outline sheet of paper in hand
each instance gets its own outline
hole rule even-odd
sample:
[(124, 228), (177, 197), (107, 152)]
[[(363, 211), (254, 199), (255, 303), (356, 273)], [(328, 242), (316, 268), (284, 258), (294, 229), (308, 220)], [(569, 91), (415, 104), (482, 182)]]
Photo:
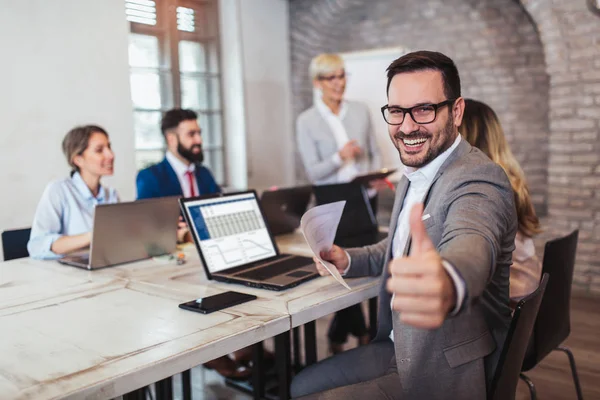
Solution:
[(338, 226), (341, 218), (346, 201), (337, 201), (339, 202), (329, 203), (314, 207), (307, 211), (301, 218), (301, 229), (308, 244), (315, 256), (337, 281), (349, 290), (351, 289), (344, 280), (335, 266), (329, 262), (322, 259), (320, 255), (321, 251), (326, 251), (330, 250), (333, 244)]

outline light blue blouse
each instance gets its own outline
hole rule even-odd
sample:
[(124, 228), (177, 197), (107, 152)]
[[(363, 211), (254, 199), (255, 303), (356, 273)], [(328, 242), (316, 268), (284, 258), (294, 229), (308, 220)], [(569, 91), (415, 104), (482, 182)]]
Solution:
[(75, 172), (72, 177), (51, 182), (46, 188), (38, 205), (32, 226), (30, 239), (27, 245), (30, 257), (38, 259), (56, 259), (63, 256), (50, 251), (54, 241), (60, 237), (81, 234), (92, 230), (94, 210), (97, 204), (107, 204), (119, 202), (116, 190), (101, 185), (98, 196), (94, 197), (91, 191), (84, 182), (79, 173)]

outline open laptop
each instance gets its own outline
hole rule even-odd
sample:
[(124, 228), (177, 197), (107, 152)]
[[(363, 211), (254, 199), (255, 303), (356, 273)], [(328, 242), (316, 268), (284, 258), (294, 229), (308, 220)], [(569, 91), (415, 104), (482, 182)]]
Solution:
[(74, 266), (91, 270), (139, 260), (170, 253), (176, 250), (178, 220), (180, 214), (179, 210), (178, 197), (165, 197), (113, 204), (97, 205), (94, 212), (94, 219), (91, 244), (89, 252), (75, 254), (66, 256), (58, 261), (63, 264)]
[(261, 196), (260, 202), (266, 218), (271, 234), (275, 236), (294, 232), (300, 225), (301, 218), (306, 210), (312, 194), (312, 186), (302, 186), (300, 187), (295, 187), (264, 191)]
[(319, 276), (311, 258), (280, 254), (266, 223), (255, 191), (244, 192), (180, 199), (181, 208), (191, 231), (208, 278), (220, 281), (240, 283), (250, 286), (276, 290), (286, 289)]
[(362, 185), (354, 183), (345, 183), (341, 184), (337, 184), (313, 186), (313, 190), (318, 205), (325, 204), (345, 200), (346, 204), (336, 233), (336, 237), (334, 243), (342, 247), (357, 247), (376, 243), (387, 237), (387, 233), (379, 232), (377, 221), (370, 204), (366, 188)]

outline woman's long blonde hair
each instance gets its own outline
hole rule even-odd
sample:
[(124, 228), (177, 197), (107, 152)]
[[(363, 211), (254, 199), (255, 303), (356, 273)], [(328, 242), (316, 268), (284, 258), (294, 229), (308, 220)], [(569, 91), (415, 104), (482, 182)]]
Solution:
[(518, 229), (524, 236), (531, 237), (541, 231), (539, 220), (533, 207), (524, 174), (519, 164), (507, 144), (503, 130), (498, 118), (494, 111), (487, 104), (471, 99), (465, 99), (465, 108), (462, 123), (459, 130), (463, 137), (472, 145), (480, 149), (493, 161), (501, 166), (507, 174), (514, 192), (518, 219)]

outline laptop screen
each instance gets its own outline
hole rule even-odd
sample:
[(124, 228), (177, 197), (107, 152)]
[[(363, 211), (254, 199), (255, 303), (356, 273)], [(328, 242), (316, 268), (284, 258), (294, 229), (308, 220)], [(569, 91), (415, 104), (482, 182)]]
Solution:
[(254, 193), (245, 193), (236, 195), (187, 201), (183, 203), (192, 222), (191, 229), (196, 238), (209, 271), (213, 273), (275, 256), (277, 253), (265, 224), (263, 216)]

